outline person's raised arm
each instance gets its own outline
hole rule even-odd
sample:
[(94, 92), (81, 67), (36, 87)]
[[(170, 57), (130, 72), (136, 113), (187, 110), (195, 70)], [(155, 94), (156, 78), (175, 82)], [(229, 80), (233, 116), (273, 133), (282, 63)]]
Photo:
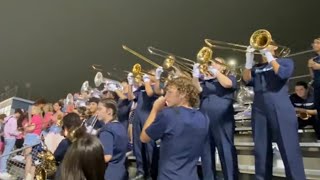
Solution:
[(149, 75), (145, 74), (144, 73), (143, 78), (144, 84), (146, 92), (146, 94), (150, 97), (154, 95), (154, 92), (152, 87), (151, 84)]
[(200, 84), (199, 79), (201, 74), (200, 73), (200, 65), (199, 63), (195, 63), (193, 66), (192, 74), (193, 78), (192, 81), (195, 86), (199, 92), (202, 92), (202, 88)]
[(248, 46), (246, 52), (246, 59), (245, 70), (244, 68), (242, 78), (245, 83), (249, 83), (252, 79), (251, 72), (251, 70), (254, 64), (254, 49), (250, 46)]

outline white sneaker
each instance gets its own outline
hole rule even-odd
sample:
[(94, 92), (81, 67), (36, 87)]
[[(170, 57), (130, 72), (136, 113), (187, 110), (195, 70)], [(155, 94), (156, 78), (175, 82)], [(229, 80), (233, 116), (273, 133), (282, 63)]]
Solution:
[(3, 180), (11, 179), (12, 176), (8, 173), (6, 172), (4, 173), (0, 173), (0, 179)]

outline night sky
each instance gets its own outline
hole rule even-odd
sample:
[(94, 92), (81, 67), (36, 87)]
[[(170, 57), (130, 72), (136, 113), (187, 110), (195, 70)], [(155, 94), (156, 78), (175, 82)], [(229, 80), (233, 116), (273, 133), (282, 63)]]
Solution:
[[(26, 97), (30, 90), (32, 99), (43, 97), (50, 100), (65, 97), (67, 93), (79, 91), (83, 81), (89, 80), (92, 87), (95, 73), (90, 67), (93, 63), (102, 65), (103, 73), (113, 72), (114, 76), (121, 78), (126, 77), (122, 70), (130, 70), (133, 64), (140, 62), (143, 67), (150, 67), (121, 48), (122, 43), (158, 62), (162, 60), (147, 53), (147, 47), (151, 45), (194, 60), (197, 53), (204, 44), (204, 39), (208, 38), (247, 45), (252, 32), (261, 28), (268, 29), (278, 43), (288, 46), (295, 52), (310, 49), (310, 44), (314, 38), (320, 35), (319, 0), (298, 1), (282, 0), (206, 0), (114, 0), (96, 1), (92, 0), (74, 1), (50, 0), (27, 1), (9, 0), (11, 1), (0, 1), (0, 93), (7, 87), (19, 86), (19, 96)], [(296, 66), (295, 75), (307, 74), (306, 61), (314, 55), (310, 53), (303, 56), (298, 56), (294, 58)], [(238, 60), (239, 64), (244, 63), (244, 54), (227, 51), (216, 50), (215, 55), (228, 59), (233, 58)], [(31, 83), (31, 88), (26, 88), (26, 83)], [(117, 71), (112, 70), (117, 67)]]

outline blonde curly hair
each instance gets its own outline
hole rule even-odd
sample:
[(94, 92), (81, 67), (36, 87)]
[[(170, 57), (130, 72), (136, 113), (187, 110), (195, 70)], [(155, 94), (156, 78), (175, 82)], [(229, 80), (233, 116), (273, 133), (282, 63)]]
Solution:
[(198, 107), (199, 103), (199, 92), (193, 83), (191, 78), (185, 77), (179, 77), (168, 81), (165, 88), (166, 89), (169, 87), (176, 87), (179, 92), (179, 93), (187, 95), (186, 96), (186, 98), (191, 107)]

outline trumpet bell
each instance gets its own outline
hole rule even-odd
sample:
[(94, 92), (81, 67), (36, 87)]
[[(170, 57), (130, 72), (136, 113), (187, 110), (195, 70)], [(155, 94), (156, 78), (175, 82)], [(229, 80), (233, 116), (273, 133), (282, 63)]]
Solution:
[(250, 46), (255, 49), (258, 50), (264, 49), (265, 48), (273, 42), (272, 37), (270, 32), (264, 29), (259, 29), (252, 34), (250, 38)]

